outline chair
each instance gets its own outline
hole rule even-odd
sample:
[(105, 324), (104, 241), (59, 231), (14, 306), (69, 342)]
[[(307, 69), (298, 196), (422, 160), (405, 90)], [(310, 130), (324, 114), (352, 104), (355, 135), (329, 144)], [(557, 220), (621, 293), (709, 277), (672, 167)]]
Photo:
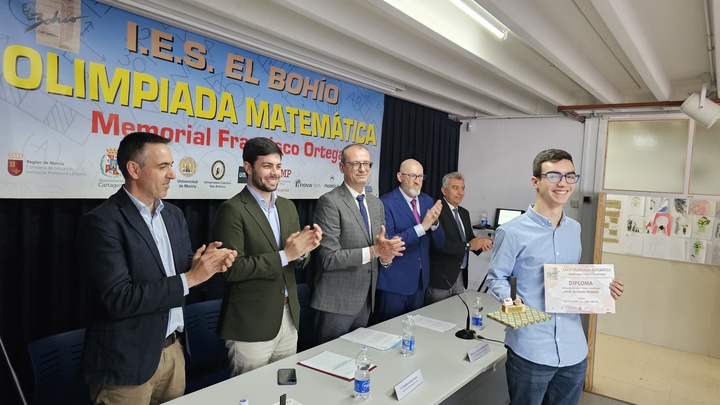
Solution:
[(190, 393), (230, 378), (228, 354), (224, 341), (216, 333), (216, 327), (219, 317), (222, 300), (218, 299), (186, 305), (184, 309), (185, 328), (190, 354), (185, 353), (186, 363), (186, 394)]
[(88, 388), (78, 377), (78, 373), (84, 342), (85, 328), (62, 333), (37, 340), (27, 345), (34, 376), (34, 403), (38, 405), (63, 403), (70, 404), (80, 404), (91, 403)]

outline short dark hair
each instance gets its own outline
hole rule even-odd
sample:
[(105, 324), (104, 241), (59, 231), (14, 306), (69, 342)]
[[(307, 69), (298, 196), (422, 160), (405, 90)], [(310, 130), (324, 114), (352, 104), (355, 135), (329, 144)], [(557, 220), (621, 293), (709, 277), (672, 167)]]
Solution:
[(127, 164), (130, 160), (136, 162), (143, 168), (146, 158), (145, 144), (168, 144), (170, 140), (156, 134), (145, 132), (133, 132), (124, 137), (120, 142), (117, 154), (117, 159), (119, 168), (124, 178), (128, 180), (129, 176), (127, 169)]
[(569, 153), (563, 150), (557, 149), (547, 149), (537, 154), (533, 162), (533, 176), (539, 179), (542, 172), (542, 164), (546, 162), (556, 162), (562, 160), (568, 160), (572, 163), (573, 162), (572, 157)]
[(243, 161), (247, 162), (253, 167), (259, 156), (265, 156), (273, 154), (279, 154), (282, 159), (283, 154), (278, 145), (270, 139), (265, 137), (256, 137), (248, 140), (245, 144), (243, 150)]

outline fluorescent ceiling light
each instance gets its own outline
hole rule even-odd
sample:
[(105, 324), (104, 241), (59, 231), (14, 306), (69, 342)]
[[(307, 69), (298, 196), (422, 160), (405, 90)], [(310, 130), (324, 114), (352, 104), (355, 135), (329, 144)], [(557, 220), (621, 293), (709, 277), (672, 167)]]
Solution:
[(472, 5), (467, 4), (465, 1), (459, 0), (450, 0), (453, 4), (471, 17), (499, 39), (503, 40), (507, 38), (508, 33), (507, 29), (499, 29), (488, 21), (482, 14), (490, 14), (472, 0), (468, 0)]

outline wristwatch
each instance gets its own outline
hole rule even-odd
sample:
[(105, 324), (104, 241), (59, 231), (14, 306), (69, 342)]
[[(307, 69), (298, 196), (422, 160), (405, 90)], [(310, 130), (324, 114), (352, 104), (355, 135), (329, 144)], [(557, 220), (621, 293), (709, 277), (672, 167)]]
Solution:
[(466, 250), (470, 250), (470, 246), (471, 246), (469, 242), (467, 242), (466, 245)]

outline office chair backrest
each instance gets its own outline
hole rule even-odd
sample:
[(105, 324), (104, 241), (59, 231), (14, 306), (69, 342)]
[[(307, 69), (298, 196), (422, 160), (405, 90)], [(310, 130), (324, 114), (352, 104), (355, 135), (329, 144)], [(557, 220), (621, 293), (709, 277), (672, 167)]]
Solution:
[(219, 317), (222, 300), (218, 299), (186, 305), (184, 309), (185, 329), (191, 354), (186, 353), (186, 394), (224, 380), (230, 377), (227, 353), (224, 341), (216, 333), (216, 327)]
[(28, 344), (28, 350), (34, 374), (34, 403), (38, 405), (63, 403), (72, 404), (84, 404), (90, 402), (88, 387), (79, 379), (78, 374), (83, 347), (85, 329), (83, 328), (43, 338)]

